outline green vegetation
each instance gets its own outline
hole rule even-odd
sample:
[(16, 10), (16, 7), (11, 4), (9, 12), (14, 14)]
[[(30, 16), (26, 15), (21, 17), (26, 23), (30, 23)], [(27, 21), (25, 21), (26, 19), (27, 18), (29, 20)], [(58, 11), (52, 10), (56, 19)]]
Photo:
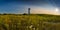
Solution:
[(58, 15), (53, 15), (41, 14), (33, 14), (29, 15), (25, 14), (21, 15), (23, 14), (0, 14), (0, 30), (60, 30), (60, 16)]

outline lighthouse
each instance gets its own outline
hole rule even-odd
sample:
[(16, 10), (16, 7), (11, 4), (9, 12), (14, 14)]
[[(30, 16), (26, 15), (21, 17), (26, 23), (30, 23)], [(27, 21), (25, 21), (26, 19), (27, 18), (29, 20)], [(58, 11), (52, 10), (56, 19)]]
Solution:
[(28, 15), (30, 15), (30, 8), (28, 8)]

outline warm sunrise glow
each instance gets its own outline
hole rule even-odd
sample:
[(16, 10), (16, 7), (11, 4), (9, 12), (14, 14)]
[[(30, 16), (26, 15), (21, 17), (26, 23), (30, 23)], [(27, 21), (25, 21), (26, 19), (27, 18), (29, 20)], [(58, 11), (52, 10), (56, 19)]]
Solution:
[(60, 9), (56, 8), (56, 12), (60, 11), (58, 10)]

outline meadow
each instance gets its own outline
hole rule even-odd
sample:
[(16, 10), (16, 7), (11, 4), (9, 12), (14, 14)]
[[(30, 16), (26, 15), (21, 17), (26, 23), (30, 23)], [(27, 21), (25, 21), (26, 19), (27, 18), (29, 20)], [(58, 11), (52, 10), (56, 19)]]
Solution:
[(0, 30), (60, 30), (60, 15), (55, 15), (43, 14), (33, 14), (29, 15), (25, 14), (27, 15), (23, 14), (0, 14)]

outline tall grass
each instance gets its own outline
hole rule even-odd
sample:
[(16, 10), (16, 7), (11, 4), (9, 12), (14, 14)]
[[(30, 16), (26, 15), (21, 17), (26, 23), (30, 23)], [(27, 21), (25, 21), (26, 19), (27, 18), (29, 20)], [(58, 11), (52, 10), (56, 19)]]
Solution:
[(0, 15), (0, 30), (60, 30), (60, 16), (48, 15), (14, 15), (16, 14), (12, 15), (7, 15), (9, 14), (5, 15), (7, 14), (3, 15)]

